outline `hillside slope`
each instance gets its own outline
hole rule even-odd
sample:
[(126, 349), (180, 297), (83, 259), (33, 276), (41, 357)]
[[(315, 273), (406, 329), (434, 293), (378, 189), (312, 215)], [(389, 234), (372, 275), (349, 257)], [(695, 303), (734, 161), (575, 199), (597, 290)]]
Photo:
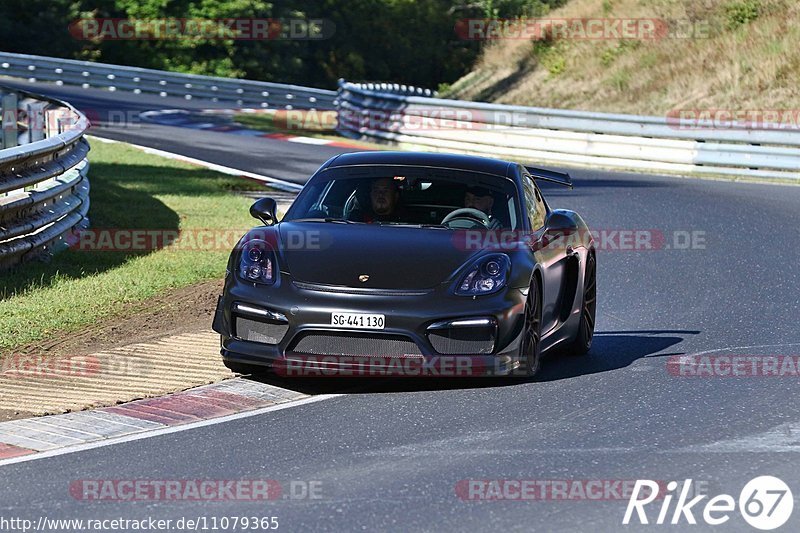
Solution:
[(487, 44), (474, 70), (442, 93), (446, 97), (548, 107), (659, 115), (678, 109), (788, 110), (800, 108), (800, 4), (795, 0), (573, 0), (547, 17), (555, 19), (596, 18), (652, 18), (669, 21), (669, 34), (653, 39), (500, 39)]

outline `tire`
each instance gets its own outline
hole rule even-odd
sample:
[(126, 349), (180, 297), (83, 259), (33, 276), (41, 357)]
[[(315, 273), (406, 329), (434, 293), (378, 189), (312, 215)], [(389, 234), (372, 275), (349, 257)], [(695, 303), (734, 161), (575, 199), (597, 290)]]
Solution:
[(542, 312), (541, 297), (538, 283), (535, 279), (531, 284), (529, 291), (528, 298), (525, 305), (525, 321), (523, 329), (523, 337), (520, 346), (520, 359), (525, 377), (530, 378), (535, 376), (539, 371), (541, 364), (541, 324)]
[(583, 294), (581, 309), (581, 317), (577, 334), (574, 340), (568, 345), (564, 346), (564, 352), (569, 355), (574, 355), (578, 356), (587, 354), (591, 349), (594, 333), (596, 313), (596, 259), (594, 254), (590, 253), (587, 259), (585, 270)]

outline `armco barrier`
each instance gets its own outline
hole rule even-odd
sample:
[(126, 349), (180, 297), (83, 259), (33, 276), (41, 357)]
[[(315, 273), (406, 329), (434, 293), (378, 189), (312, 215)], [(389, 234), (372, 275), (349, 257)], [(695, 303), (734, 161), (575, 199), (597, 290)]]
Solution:
[(198, 99), (226, 103), (237, 107), (292, 109), (333, 109), (336, 92), (327, 90), (291, 85), (188, 74), (84, 61), (79, 61), (48, 57), (0, 52), (0, 75), (32, 81), (56, 82), (56, 84), (124, 91), (182, 98), (187, 100)]
[(88, 223), (87, 215), (89, 207), (88, 154), (89, 146), (83, 135), (89, 126), (87, 118), (67, 103), (21, 91), (0, 87), (3, 123), (2, 148), (0, 152), (0, 268), (6, 268), (35, 257), (46, 256), (66, 246), (68, 238), (77, 229), (85, 227)]
[(393, 144), (413, 149), (467, 153), (557, 164), (692, 174), (722, 175), (761, 178), (800, 179), (800, 130), (775, 127), (752, 128), (730, 127), (723, 128), (700, 122), (689, 127), (669, 118), (502, 105), (432, 98), (414, 87), (397, 91), (393, 85), (349, 83), (341, 80), (337, 101), (339, 133), (346, 136)]

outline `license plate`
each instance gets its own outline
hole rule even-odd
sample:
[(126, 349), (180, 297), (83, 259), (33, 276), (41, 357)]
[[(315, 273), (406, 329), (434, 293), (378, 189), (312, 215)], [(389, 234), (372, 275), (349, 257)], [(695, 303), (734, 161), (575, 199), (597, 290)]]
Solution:
[(377, 329), (382, 330), (385, 326), (385, 315), (381, 314), (345, 313), (331, 313), (331, 325), (339, 327), (357, 329)]

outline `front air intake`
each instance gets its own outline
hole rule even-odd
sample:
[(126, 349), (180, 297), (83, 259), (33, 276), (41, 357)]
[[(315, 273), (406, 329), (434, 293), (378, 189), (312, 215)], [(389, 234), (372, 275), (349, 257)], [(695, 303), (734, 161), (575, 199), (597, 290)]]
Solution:
[(497, 328), (495, 320), (490, 318), (480, 319), (466, 319), (445, 321), (432, 324), (428, 329), (428, 339), (436, 352), (446, 355), (470, 355), (491, 354), (494, 349)]
[(235, 317), (235, 336), (240, 339), (253, 342), (276, 345), (282, 340), (289, 328), (289, 324), (272, 324), (248, 319), (241, 317)]

